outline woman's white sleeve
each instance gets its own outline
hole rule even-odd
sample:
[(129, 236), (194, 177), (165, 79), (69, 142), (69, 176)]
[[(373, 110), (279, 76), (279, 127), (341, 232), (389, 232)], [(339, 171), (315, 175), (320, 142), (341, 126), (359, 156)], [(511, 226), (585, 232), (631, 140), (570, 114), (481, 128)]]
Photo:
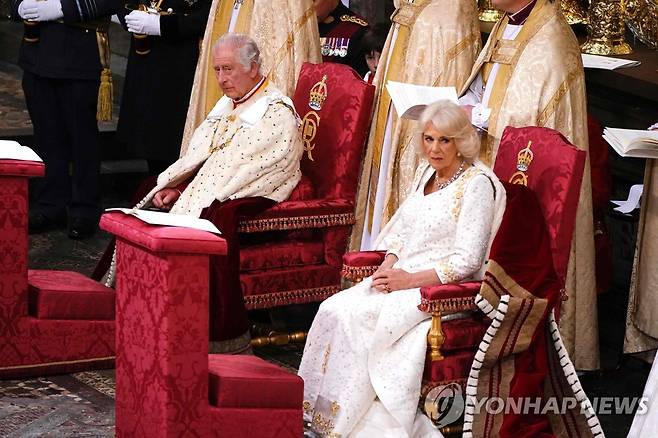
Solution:
[(442, 283), (454, 283), (470, 277), (478, 271), (482, 266), (489, 241), (492, 226), (494, 211), (494, 189), (490, 179), (482, 174), (473, 178), (467, 186), (463, 197), (462, 204), (457, 221), (454, 249), (447, 261), (440, 263), (435, 270)]

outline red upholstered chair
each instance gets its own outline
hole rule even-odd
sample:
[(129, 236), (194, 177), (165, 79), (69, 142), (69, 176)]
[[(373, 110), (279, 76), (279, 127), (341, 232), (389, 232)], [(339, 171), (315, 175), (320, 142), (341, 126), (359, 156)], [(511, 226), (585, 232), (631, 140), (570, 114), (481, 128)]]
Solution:
[(355, 200), (361, 162), (372, 110), (374, 87), (364, 82), (355, 71), (344, 65), (329, 63), (315, 65), (306, 63), (302, 67), (293, 101), (297, 110), (303, 119), (302, 134), (305, 150), (301, 163), (303, 178), (289, 199), (250, 219), (241, 221), (239, 230), (243, 237), (240, 247), (240, 276), (245, 303), (248, 309), (270, 308), (276, 306), (320, 301), (340, 290), (342, 259), (354, 220)]
[(44, 163), (7, 160), (0, 160), (0, 378), (15, 378), (112, 367), (114, 363), (114, 291), (76, 272), (28, 270), (28, 246), (27, 223), (28, 213), (27, 178), (44, 175)]
[[(538, 198), (548, 227), (555, 270), (564, 285), (585, 161), (586, 153), (574, 147), (558, 132), (550, 129), (535, 127), (517, 128), (507, 127), (503, 134), (494, 169), (500, 181), (526, 185), (534, 191)], [(466, 282), (421, 288), (421, 310), (432, 314), (432, 325), (428, 334), (428, 356), (423, 379), (422, 398), (433, 388), (455, 382), (465, 385), (476, 350), (490, 322), (477, 308), (474, 299), (480, 288), (480, 282)], [(347, 254), (344, 258), (343, 276), (348, 280), (357, 281), (372, 274), (383, 259), (383, 252), (370, 251)]]

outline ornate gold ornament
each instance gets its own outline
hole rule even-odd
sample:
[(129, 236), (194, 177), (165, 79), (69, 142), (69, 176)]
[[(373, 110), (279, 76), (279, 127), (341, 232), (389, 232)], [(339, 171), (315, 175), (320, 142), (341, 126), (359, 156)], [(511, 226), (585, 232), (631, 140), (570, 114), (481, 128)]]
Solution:
[(499, 20), (503, 16), (503, 12), (498, 10), (493, 7), (491, 0), (478, 0), (479, 20), (483, 22), (495, 22)]
[(523, 149), (517, 154), (517, 172), (513, 174), (509, 181), (510, 183), (514, 184), (518, 184), (522, 185), (527, 186), (528, 178), (526, 173), (534, 157), (534, 155), (530, 148), (532, 144), (532, 141), (529, 141), (527, 146)]
[(314, 151), (315, 145), (314, 140), (316, 136), (318, 127), (320, 123), (320, 117), (318, 113), (314, 111), (309, 111), (304, 117), (302, 121), (302, 129), (301, 127), (302, 140), (304, 145), (304, 149), (307, 154), (309, 160), (314, 161), (312, 154), (313, 149)]
[(560, 4), (563, 14), (570, 25), (582, 23), (587, 23), (587, 0), (561, 0)]
[(340, 17), (340, 20), (344, 22), (351, 22), (357, 24), (361, 26), (366, 27), (368, 26), (368, 23), (364, 20), (355, 16), (351, 16), (346, 14)]
[(581, 51), (585, 53), (599, 55), (620, 55), (632, 53), (632, 48), (626, 43), (624, 38), (625, 30), (624, 20), (626, 15), (626, 0), (592, 0), (590, 6), (588, 13), (588, 39), (581, 47)]
[(626, 6), (626, 23), (635, 36), (641, 41), (654, 49), (658, 49), (658, 0), (628, 0)]
[(309, 107), (314, 110), (319, 111), (322, 109), (322, 106), (327, 97), (328, 93), (326, 82), (327, 76), (323, 74), (323, 78), (312, 87), (310, 91), (309, 98)]

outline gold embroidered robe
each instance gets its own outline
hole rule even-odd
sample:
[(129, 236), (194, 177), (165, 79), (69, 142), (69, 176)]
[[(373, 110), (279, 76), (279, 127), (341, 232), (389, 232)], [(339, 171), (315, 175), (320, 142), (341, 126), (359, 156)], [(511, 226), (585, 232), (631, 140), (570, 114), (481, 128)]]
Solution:
[[(495, 41), (507, 24), (508, 18), (504, 17), (492, 28), (491, 37), (478, 57), (470, 77), (460, 94), (465, 93), (488, 61), (497, 62), (500, 68), (493, 79), (491, 94), (487, 105), (491, 110), (487, 134), (483, 140), (481, 158), (487, 163), (494, 163), (502, 133), (506, 127), (541, 126), (558, 130), (578, 148), (588, 150), (586, 97), (584, 72), (578, 42), (559, 9), (559, 3), (539, 0), (515, 39)], [(563, 302), (560, 329), (569, 354), (573, 359), (577, 369), (595, 369), (599, 367), (597, 308), (595, 281), (592, 205), (590, 166), (588, 157), (583, 178), (565, 289), (570, 298)]]
[(262, 72), (278, 88), (287, 96), (293, 96), (300, 68), (304, 62), (319, 63), (321, 59), (317, 20), (312, 0), (243, 0), (238, 12), (234, 14), (235, 0), (214, 0), (211, 6), (195, 75), (181, 148), (181, 157), (185, 153), (195, 129), (201, 124), (222, 94), (214, 76), (212, 61), (212, 46), (219, 37), (230, 31), (250, 35), (256, 42), (261, 52)]
[(640, 212), (640, 223), (637, 235), (633, 270), (629, 298), (624, 346), (624, 353), (636, 353), (658, 348), (658, 296), (656, 292), (658, 285), (658, 271), (656, 267), (656, 259), (658, 255), (658, 241), (655, 236), (658, 229), (658, 205), (656, 201), (656, 195), (658, 191), (658, 160), (647, 160), (644, 182), (644, 187)]
[(373, 242), (381, 229), (397, 209), (408, 193), (419, 161), (415, 151), (414, 136), (417, 122), (407, 120), (399, 120), (384, 85), (389, 80), (421, 85), (461, 87), (468, 77), (475, 58), (481, 46), (476, 3), (469, 0), (401, 0), (392, 18), (393, 24), (384, 47), (378, 69), (373, 82), (377, 88), (376, 103), (357, 200), (357, 224), (354, 229), (351, 241), (352, 250), (361, 247), (362, 233), (365, 224), (368, 237), (364, 238), (363, 247), (369, 249), (369, 236)]

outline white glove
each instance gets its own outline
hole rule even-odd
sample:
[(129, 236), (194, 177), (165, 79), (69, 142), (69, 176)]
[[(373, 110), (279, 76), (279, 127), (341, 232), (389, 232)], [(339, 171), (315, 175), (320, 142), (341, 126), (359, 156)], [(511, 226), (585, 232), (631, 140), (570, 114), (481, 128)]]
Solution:
[(33, 21), (52, 21), (57, 20), (63, 17), (61, 2), (60, 0), (25, 0), (19, 5), (18, 12), (22, 19)]
[(160, 16), (156, 14), (151, 14), (144, 11), (133, 11), (125, 17), (126, 24), (129, 32), (141, 34), (160, 36)]

